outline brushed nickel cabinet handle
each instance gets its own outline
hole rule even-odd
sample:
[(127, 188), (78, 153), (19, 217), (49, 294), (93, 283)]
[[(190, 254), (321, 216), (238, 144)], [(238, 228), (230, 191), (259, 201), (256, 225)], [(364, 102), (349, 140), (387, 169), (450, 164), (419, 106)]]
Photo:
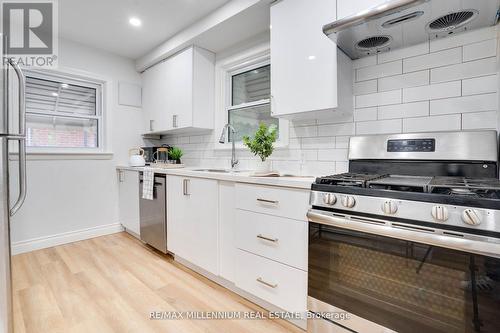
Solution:
[(150, 131), (153, 132), (154, 130), (154, 120), (151, 120), (149, 121), (150, 125), (149, 123), (150, 127)]
[(189, 179), (183, 179), (183, 195), (187, 196), (190, 195), (189, 190), (188, 192)]
[(272, 204), (276, 205), (280, 202), (276, 200), (271, 200), (259, 198), (255, 199), (259, 202), (264, 203)]
[(263, 234), (258, 234), (256, 237), (263, 240), (271, 242), (276, 243), (278, 242), (278, 238), (272, 238), (261, 235)]
[(275, 284), (267, 282), (260, 277), (259, 277), (255, 280), (258, 282), (266, 286), (274, 289), (278, 287), (278, 284)]

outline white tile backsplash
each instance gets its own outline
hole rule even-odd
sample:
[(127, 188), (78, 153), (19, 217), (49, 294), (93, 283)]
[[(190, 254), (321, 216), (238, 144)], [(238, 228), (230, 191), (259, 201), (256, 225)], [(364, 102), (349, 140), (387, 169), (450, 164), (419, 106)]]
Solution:
[[(286, 173), (318, 176), (348, 171), (348, 145), (350, 136), (389, 133), (489, 129), (498, 129), (498, 67), (496, 55), (496, 28), (488, 28), (442, 39), (353, 61), (353, 70), (357, 76), (353, 83), (355, 107), (352, 114), (332, 113), (331, 119), (308, 119), (290, 122), (290, 142), (288, 148), (278, 148), (270, 159), (274, 169)], [(187, 153), (183, 159), (187, 165), (223, 168), (230, 167), (231, 150), (214, 150), (217, 132), (209, 135), (178, 135), (166, 138), (163, 142), (177, 145)], [(239, 168), (245, 170), (254, 168), (256, 159), (248, 150), (239, 150), (236, 155), (240, 161)]]
[(403, 60), (403, 72), (405, 73), (427, 69), (439, 67), (447, 65), (456, 64), (462, 62), (462, 47), (457, 47), (455, 48), (441, 51), (434, 53), (427, 54), (409, 58)]

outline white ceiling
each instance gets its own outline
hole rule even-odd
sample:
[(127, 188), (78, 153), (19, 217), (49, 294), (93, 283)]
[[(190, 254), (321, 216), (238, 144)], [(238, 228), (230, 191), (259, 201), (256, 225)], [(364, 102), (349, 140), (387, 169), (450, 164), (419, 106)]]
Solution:
[[(230, 0), (83, 0), (59, 0), (59, 33), (61, 37), (73, 40), (83, 44), (91, 46), (134, 59), (138, 58), (185, 28)], [(141, 18), (142, 26), (138, 28), (131, 26), (128, 21), (131, 16)]]

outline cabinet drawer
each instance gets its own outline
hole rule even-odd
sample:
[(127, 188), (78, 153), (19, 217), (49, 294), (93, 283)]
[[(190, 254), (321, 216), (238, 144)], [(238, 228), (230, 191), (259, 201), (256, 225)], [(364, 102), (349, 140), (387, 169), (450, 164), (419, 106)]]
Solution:
[(295, 312), (305, 312), (307, 307), (307, 273), (305, 272), (241, 250), (237, 250), (235, 282), (236, 286), (286, 311)]
[(235, 237), (236, 243), (239, 248), (294, 267), (307, 271), (307, 259), (308, 233), (307, 222), (300, 221), (257, 213), (237, 209), (236, 215), (236, 226)]
[(309, 191), (297, 189), (245, 184), (237, 184), (236, 188), (237, 202), (237, 208), (246, 210), (305, 221), (307, 221), (306, 215), (309, 204)]

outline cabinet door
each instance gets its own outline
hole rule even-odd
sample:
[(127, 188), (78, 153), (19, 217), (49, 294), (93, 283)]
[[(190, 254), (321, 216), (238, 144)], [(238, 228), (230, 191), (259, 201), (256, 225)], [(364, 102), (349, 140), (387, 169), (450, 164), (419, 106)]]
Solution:
[(193, 178), (189, 178), (187, 184), (188, 202), (189, 208), (185, 211), (189, 211), (190, 219), (190, 228), (192, 231), (192, 236), (189, 240), (189, 246), (192, 247), (193, 253), (192, 263), (218, 276), (218, 255), (217, 251), (218, 233), (218, 181), (209, 179)]
[(189, 212), (184, 184), (184, 178), (179, 176), (169, 176), (167, 178), (167, 250), (187, 260), (191, 260), (191, 254), (189, 250), (189, 245), (191, 232), (189, 223), (190, 219)]
[(146, 133), (168, 130), (170, 123), (166, 120), (169, 118), (167, 112), (168, 108), (166, 91), (168, 78), (169, 78), (168, 67), (166, 62), (162, 62), (145, 71), (142, 75), (143, 81), (143, 108), (145, 116), (145, 127)]
[(275, 3), (271, 8), (271, 81), (272, 111), (275, 116), (296, 114), (311, 111), (330, 109), (337, 107), (337, 63), (336, 44), (329, 39), (322, 31), (322, 26), (336, 19), (336, 1), (328, 0), (285, 0)]
[(344, 18), (358, 13), (360, 12), (379, 5), (387, 1), (388, 0), (355, 0), (357, 1), (349, 0), (337, 0), (337, 8), (338, 12), (337, 15), (338, 19)]
[(219, 185), (219, 275), (225, 279), (232, 282), (234, 281), (234, 270), (236, 250), (235, 239), (236, 217), (236, 207), (235, 184), (234, 182), (220, 182)]
[(139, 198), (139, 173), (136, 171), (121, 170), (118, 171), (119, 183), (119, 213), (120, 223), (128, 230), (140, 236)]
[(189, 48), (167, 60), (166, 63), (168, 74), (166, 81), (164, 94), (166, 94), (166, 110), (168, 110), (168, 115), (166, 121), (170, 129), (184, 128), (192, 126), (193, 88), (193, 48)]

